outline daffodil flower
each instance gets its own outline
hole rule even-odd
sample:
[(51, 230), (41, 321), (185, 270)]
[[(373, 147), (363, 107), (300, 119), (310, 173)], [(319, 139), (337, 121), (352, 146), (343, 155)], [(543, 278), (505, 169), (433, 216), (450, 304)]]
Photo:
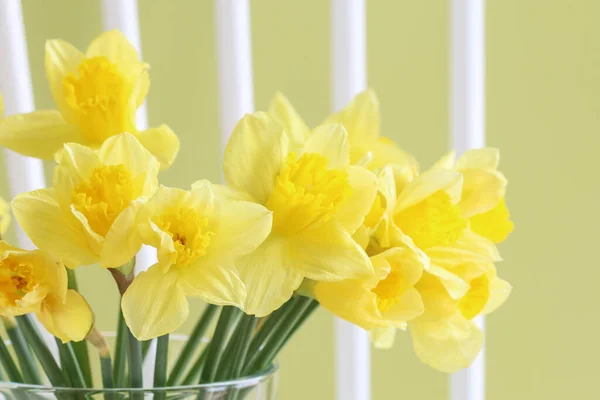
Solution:
[(414, 286), (421, 277), (426, 260), (410, 249), (397, 247), (387, 250), (371, 258), (375, 273), (371, 276), (362, 279), (346, 280), (338, 282), (316, 282), (313, 289), (314, 295), (321, 305), (336, 315), (367, 330), (372, 330), (378, 328), (406, 328), (406, 322), (411, 320), (423, 313), (423, 303), (420, 295)]
[(444, 168), (453, 169), (462, 173), (464, 181), (460, 205), (463, 215), (469, 218), (470, 230), (496, 243), (503, 242), (513, 229), (513, 225), (505, 201), (505, 196), (507, 181), (503, 174), (498, 170), (499, 158), (499, 150), (492, 148), (483, 148), (466, 151), (455, 162), (455, 153), (451, 152), (439, 161), (435, 166)]
[(114, 30), (102, 34), (90, 44), (85, 54), (67, 42), (60, 40), (51, 40), (46, 43), (46, 75), (58, 110), (46, 110), (10, 116), (0, 122), (0, 145), (25, 155), (45, 159), (52, 159), (65, 143), (78, 143), (94, 148), (100, 147), (110, 136), (130, 131), (159, 161), (164, 169), (172, 164), (179, 150), (179, 139), (166, 125), (141, 131), (137, 130), (135, 122), (136, 110), (142, 105), (149, 88), (148, 65), (140, 61), (137, 51), (121, 32)]
[(16, 219), (35, 245), (56, 255), (70, 268), (98, 263), (107, 268), (114, 268), (127, 263), (135, 252), (136, 243), (132, 239), (137, 211), (156, 190), (158, 186), (157, 178), (159, 163), (131, 133), (109, 137), (98, 150), (73, 143), (66, 144), (59, 162), (54, 170), (52, 187), (18, 195), (12, 202), (13, 209)]
[[(418, 164), (412, 156), (400, 148), (390, 139), (381, 135), (381, 115), (378, 100), (373, 90), (369, 89), (359, 94), (342, 110), (326, 119), (325, 124), (336, 123), (341, 123), (347, 131), (350, 150), (350, 163), (355, 164), (362, 164), (365, 159), (370, 169), (378, 169), (390, 164), (395, 164), (401, 166), (408, 166), (415, 174), (418, 170)], [(292, 142), (298, 144), (302, 144), (310, 134), (310, 130), (286, 97), (278, 92), (270, 103), (269, 112), (274, 118), (284, 125)]]
[(494, 264), (465, 264), (452, 270), (462, 279), (469, 283), (469, 290), (460, 298), (452, 297), (439, 278), (426, 272), (423, 277), (416, 286), (424, 302), (425, 312), (420, 316), (410, 321), (409, 326), (415, 350), (420, 359), (427, 364), (444, 372), (455, 372), (469, 366), (481, 350), (483, 339), (483, 334), (472, 318), (478, 315), (486, 315), (498, 308), (509, 296), (512, 287), (507, 282), (497, 278)]
[(255, 250), (271, 232), (272, 213), (264, 207), (255, 203), (232, 199), (227, 190), (203, 180), (194, 184), (191, 191), (160, 187), (154, 196), (139, 210), (137, 234), (141, 241), (157, 248), (158, 263), (136, 277), (123, 296), (122, 305), (124, 317), (134, 336), (143, 341), (172, 332), (187, 319), (189, 310), (187, 296), (197, 296), (212, 304), (237, 306), (243, 308), (247, 290), (239, 277), (234, 263), (237, 258)]
[(227, 185), (246, 194), (252, 201), (262, 205), (273, 212), (273, 230), (262, 245), (252, 253), (239, 259), (237, 265), (248, 292), (245, 306), (247, 313), (263, 317), (287, 301), (305, 277), (316, 281), (334, 281), (354, 278), (374, 273), (367, 254), (352, 240), (352, 235), (362, 224), (376, 194), (376, 176), (364, 168), (350, 165), (349, 148), (346, 132), (341, 125), (325, 125), (315, 128), (300, 147), (296, 147), (282, 125), (263, 112), (244, 116), (235, 128), (224, 153), (224, 172)]
[(75, 291), (67, 288), (67, 274), (64, 266), (59, 260), (42, 250), (27, 251), (10, 246), (4, 241), (0, 241), (0, 316), (17, 316), (34, 312), (39, 320), (48, 331), (63, 342), (83, 340), (92, 328), (94, 317), (90, 307), (82, 296)]
[(9, 226), (11, 221), (11, 217), (10, 208), (8, 204), (0, 197), (0, 238), (5, 234), (8, 229)]

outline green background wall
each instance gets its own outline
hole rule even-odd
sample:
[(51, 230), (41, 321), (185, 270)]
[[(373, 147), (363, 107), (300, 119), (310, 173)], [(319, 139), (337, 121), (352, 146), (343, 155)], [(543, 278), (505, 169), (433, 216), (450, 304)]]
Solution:
[[(600, 368), (597, 361), (600, 357), (600, 275), (597, 253), (600, 224), (598, 161), (600, 119), (600, 2), (593, 0), (487, 0), (487, 143), (502, 148), (502, 168), (510, 180), (508, 200), (517, 229), (501, 250), (506, 260), (498, 267), (501, 274), (515, 285), (513, 295), (504, 307), (488, 319), (488, 370), (487, 391), (489, 400), (588, 399), (595, 396)], [(163, 184), (186, 187), (198, 178), (220, 179), (216, 94), (216, 68), (212, 0), (139, 0), (144, 59), (151, 64), (152, 84), (148, 100), (150, 124), (168, 123), (180, 137), (183, 145), (176, 165), (161, 176)], [(384, 131), (417, 156), (426, 167), (448, 148), (448, 1), (371, 1), (368, 6), (369, 83), (377, 92), (382, 103)], [(326, 117), (329, 105), (329, 9), (327, 0), (280, 1), (252, 0), (252, 22), (256, 107), (263, 110), (276, 89), (285, 92), (312, 125)], [(53, 107), (43, 68), (43, 48), (46, 38), (63, 38), (83, 49), (101, 30), (99, 1), (65, 0), (61, 1), (24, 0), (24, 11), (37, 108)], [(284, 400), (333, 399), (333, 326), (331, 316), (320, 311), (283, 354), (279, 397)], [(391, 351), (373, 351), (373, 399), (444, 399), (448, 377), (421, 364), (414, 355), (407, 335), (401, 335)], [(96, 312), (98, 324), (104, 329), (113, 329), (118, 295), (107, 272), (93, 268), (81, 270), (82, 288)], [(7, 198), (5, 166), (0, 162), (0, 194)], [(203, 306), (195, 301), (196, 312)]]

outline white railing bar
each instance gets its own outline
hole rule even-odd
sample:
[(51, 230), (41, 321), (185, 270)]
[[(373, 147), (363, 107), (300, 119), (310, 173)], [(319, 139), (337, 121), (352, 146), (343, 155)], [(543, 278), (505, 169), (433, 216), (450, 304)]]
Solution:
[[(483, 147), (485, 143), (485, 0), (452, 0), (451, 35), (451, 138), (452, 146), (459, 154), (469, 149)], [(450, 400), (485, 400), (485, 364), (484, 349), (470, 367), (451, 376), (450, 381)], [(484, 321), (482, 317), (477, 317), (476, 322), (484, 330)]]
[[(367, 85), (366, 60), (366, 7), (365, 0), (331, 0), (331, 52), (332, 107), (333, 111), (338, 111), (342, 108), (358, 93), (366, 89)], [(370, 345), (368, 333), (362, 329), (341, 319), (335, 318), (335, 355), (336, 377), (336, 400), (369, 400), (371, 396), (371, 375)]]
[(215, 12), (216, 40), (218, 67), (218, 85), (219, 111), (222, 149), (224, 149), (230, 135), (238, 121), (246, 114), (254, 111), (254, 100), (251, 39), (250, 20), (250, 5), (248, 0), (214, 0)]

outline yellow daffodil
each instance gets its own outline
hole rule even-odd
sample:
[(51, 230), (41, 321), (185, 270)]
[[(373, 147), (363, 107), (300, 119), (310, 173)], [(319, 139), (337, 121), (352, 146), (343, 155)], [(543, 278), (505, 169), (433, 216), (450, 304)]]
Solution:
[(510, 293), (512, 287), (506, 282), (496, 277), (496, 272), (493, 264), (482, 265), (464, 264), (452, 270), (469, 284), (469, 289), (461, 298), (454, 298), (442, 284), (439, 278), (426, 272), (421, 280), (416, 286), (423, 299), (425, 306), (425, 313), (409, 322), (410, 331), (412, 336), (415, 350), (420, 359), (432, 367), (445, 372), (455, 372), (470, 365), (481, 349), (483, 338), (482, 332), (474, 322), (473, 318), (478, 315), (485, 315), (493, 311), (504, 302)]
[(513, 224), (509, 217), (509, 212), (504, 199), (507, 181), (503, 174), (498, 170), (499, 158), (499, 150), (492, 148), (485, 148), (466, 151), (455, 161), (455, 152), (450, 153), (437, 163), (436, 167), (453, 168), (462, 173), (464, 179), (463, 190), (459, 206), (464, 216), (468, 217), (471, 230), (476, 233), (496, 243), (504, 241), (513, 228)]
[[(400, 166), (407, 166), (414, 172), (418, 172), (418, 164), (412, 156), (397, 146), (391, 139), (381, 136), (381, 115), (378, 100), (373, 90), (368, 90), (359, 94), (341, 111), (331, 116), (324, 123), (341, 123), (347, 131), (350, 148), (350, 163), (368, 164), (369, 169), (376, 169), (381, 168), (388, 164), (396, 164)], [(288, 100), (281, 93), (277, 93), (271, 103), (268, 112), (277, 120), (284, 125), (292, 142), (299, 144), (303, 143), (310, 134), (310, 130)]]
[(64, 143), (75, 142), (97, 149), (104, 141), (114, 135), (130, 131), (160, 161), (162, 169), (171, 166), (179, 149), (179, 139), (166, 125), (141, 131), (136, 130), (135, 117), (136, 110), (142, 105), (149, 88), (148, 65), (141, 61), (135, 48), (119, 31), (113, 30), (102, 34), (90, 44), (85, 54), (67, 42), (60, 40), (51, 40), (46, 43), (46, 74), (58, 110), (37, 111), (27, 114), (9, 116), (0, 122), (0, 145), (25, 155), (45, 159), (52, 159), (57, 151), (61, 149)]
[(124, 317), (133, 334), (140, 340), (146, 340), (172, 332), (186, 320), (188, 315), (188, 302), (185, 296), (198, 296), (211, 304), (243, 306), (247, 291), (237, 274), (234, 262), (238, 257), (254, 251), (271, 232), (272, 213), (261, 205), (245, 201), (234, 200), (225, 194), (222, 188), (204, 181), (195, 183), (191, 191), (161, 187), (138, 214), (138, 234), (142, 241), (158, 248), (158, 263), (146, 271), (139, 274), (123, 296), (122, 305)]
[(418, 291), (413, 287), (421, 277), (423, 270), (423, 259), (409, 248), (392, 248), (370, 258), (376, 273), (363, 279), (346, 280), (338, 282), (316, 282), (313, 289), (315, 297), (322, 306), (338, 316), (367, 330), (378, 328), (406, 328), (406, 322), (423, 313), (423, 303)]
[(65, 343), (69, 341), (79, 341), (83, 340), (92, 327), (94, 318), (91, 309), (83, 297), (75, 291), (67, 288), (67, 274), (64, 266), (59, 260), (42, 250), (27, 251), (10, 246), (4, 241), (0, 241), (0, 316), (17, 316), (33, 312), (48, 331)]
[(6, 232), (10, 224), (11, 218), (10, 208), (8, 204), (0, 197), (0, 239)]
[(157, 178), (159, 163), (130, 133), (109, 137), (98, 150), (73, 143), (66, 144), (59, 163), (55, 168), (53, 176), (53, 187), (22, 194), (16, 197), (12, 203), (15, 216), (20, 225), (36, 246), (57, 255), (70, 268), (98, 263), (107, 268), (119, 267), (129, 261), (137, 244), (132, 240), (137, 210), (158, 188)]
[(237, 265), (242, 279), (247, 287), (246, 312), (263, 317), (283, 304), (299, 286), (304, 278), (320, 281), (334, 281), (354, 278), (374, 272), (369, 258), (350, 236), (361, 226), (376, 194), (376, 177), (364, 168), (350, 165), (349, 148), (346, 132), (341, 125), (325, 125), (315, 128), (300, 147), (296, 147), (282, 125), (263, 112), (244, 117), (237, 125), (225, 150), (224, 161), (225, 180), (230, 187), (244, 193), (253, 201), (264, 206), (273, 212), (273, 231), (256, 251), (239, 259)]

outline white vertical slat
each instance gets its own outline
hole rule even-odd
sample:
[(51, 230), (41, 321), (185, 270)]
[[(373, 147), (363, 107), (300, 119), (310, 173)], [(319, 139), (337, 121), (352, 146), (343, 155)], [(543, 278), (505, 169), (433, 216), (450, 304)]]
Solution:
[(250, 20), (250, 5), (248, 0), (215, 0), (214, 4), (215, 8), (216, 42), (218, 66), (218, 84), (220, 124), (222, 144), (223, 150), (228, 140), (230, 135), (238, 121), (246, 114), (254, 111), (253, 77)]
[[(451, 39), (451, 86), (451, 132), (452, 146), (459, 154), (469, 149), (483, 147), (485, 142), (485, 0), (452, 0)], [(484, 349), (470, 367), (451, 376), (450, 389), (450, 399), (455, 400), (485, 400), (485, 376)], [(482, 317), (478, 317), (476, 321), (483, 331), (485, 322)]]
[[(101, 0), (103, 29), (106, 31), (117, 29), (123, 33), (136, 49), (141, 56), (141, 42), (138, 12), (138, 5), (137, 0)], [(143, 364), (143, 385), (147, 388), (153, 386), (153, 379), (156, 349), (156, 340), (153, 340), (150, 348)], [(156, 251), (152, 248), (147, 246), (143, 246), (136, 256), (136, 264), (135, 271), (138, 273), (147, 269), (157, 262)], [(136, 113), (136, 126), (138, 130), (144, 130), (148, 128), (147, 105), (145, 100)]]
[[(0, 3), (0, 53), (2, 57), (0, 61), (0, 91), (4, 98), (6, 115), (34, 112), (34, 103), (25, 34), (20, 0), (5, 0)], [(5, 155), (10, 193), (11, 198), (20, 193), (43, 188), (45, 184), (43, 165), (41, 160), (22, 156), (5, 148)], [(30, 240), (18, 226), (14, 224), (17, 230), (17, 236), (19, 245), (24, 248), (35, 248)]]
[[(5, 110), (5, 115), (33, 112), (35, 108), (34, 103), (30, 72), (26, 39), (21, 4), (21, 0), (5, 0), (0, 2), (0, 53), (2, 57), (0, 61), (0, 92), (4, 96)], [(41, 160), (23, 156), (5, 148), (5, 160), (10, 194), (11, 198), (21, 193), (39, 189), (45, 187), (45, 181), (43, 165)], [(47, 345), (56, 360), (59, 361), (58, 350), (53, 337), (36, 321)], [(17, 231), (17, 237), (18, 243), (22, 248), (31, 249), (35, 247), (28, 237), (18, 225), (14, 224)]]
[[(331, 0), (331, 50), (332, 107), (333, 111), (339, 111), (357, 94), (367, 88), (366, 58), (366, 7), (365, 0)], [(341, 319), (336, 318), (335, 323), (336, 399), (341, 400), (369, 400), (371, 396), (370, 363), (370, 345), (368, 333), (362, 329)]]

